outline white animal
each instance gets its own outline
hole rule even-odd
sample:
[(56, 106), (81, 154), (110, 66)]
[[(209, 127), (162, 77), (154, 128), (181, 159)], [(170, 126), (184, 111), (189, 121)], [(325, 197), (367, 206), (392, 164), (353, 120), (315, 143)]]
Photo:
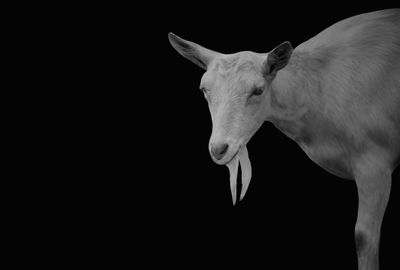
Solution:
[(284, 42), (268, 53), (262, 54), (246, 51), (230, 54), (221, 54), (180, 38), (173, 34), (169, 34), (170, 43), (182, 55), (206, 70), (201, 80), (200, 88), (208, 102), (213, 124), (212, 133), (209, 144), (209, 150), (214, 161), (228, 166), (231, 174), (232, 202), (236, 202), (236, 177), (239, 161), (243, 170), (241, 200), (244, 196), (251, 178), (251, 169), (246, 144), (264, 121), (270, 121), (285, 134), (297, 142), (307, 155), (316, 163), (336, 176), (355, 180), (358, 188), (359, 206), (355, 231), (359, 270), (379, 270), (378, 254), (381, 223), (390, 193), (391, 173), (400, 162), (400, 8), (363, 14), (340, 21), (294, 49), (289, 42)]

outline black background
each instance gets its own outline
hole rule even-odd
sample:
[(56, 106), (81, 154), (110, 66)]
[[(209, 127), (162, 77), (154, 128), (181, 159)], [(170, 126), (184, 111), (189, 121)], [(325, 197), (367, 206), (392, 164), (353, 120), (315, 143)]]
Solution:
[[(133, 183), (134, 211), (128, 206), (122, 207), (140, 228), (135, 231), (135, 240), (150, 264), (159, 262), (191, 269), (197, 266), (210, 267), (243, 266), (247, 269), (266, 268), (293, 269), (357, 269), (357, 263), (354, 236), (358, 200), (355, 182), (335, 177), (314, 164), (296, 144), (276, 129), (273, 125), (266, 122), (247, 145), (253, 169), (253, 177), (244, 200), (233, 207), (229, 187), (229, 173), (226, 166), (217, 166), (210, 158), (207, 147), (212, 125), (206, 102), (198, 88), (203, 70), (182, 57), (169, 45), (167, 33), (172, 32), (183, 38), (223, 53), (232, 53), (244, 50), (267, 52), (287, 39), (295, 47), (336, 22), (354, 15), (385, 8), (381, 7), (298, 7), (290, 6), (283, 8), (270, 5), (267, 10), (261, 7), (247, 13), (239, 9), (235, 12), (213, 12), (209, 7), (198, 13), (166, 10), (164, 14), (150, 14), (136, 26), (146, 34), (133, 34), (134, 42), (146, 47), (146, 61), (140, 68), (146, 75), (136, 72), (132, 75), (133, 82), (140, 82), (141, 87), (134, 87), (134, 93), (140, 92), (142, 97), (133, 100), (133, 106), (138, 109), (130, 126), (141, 139), (132, 142), (135, 156), (141, 147), (142, 158), (134, 163), (132, 171)], [(391, 198), (383, 222), (380, 254), (382, 270), (399, 268), (396, 244), (400, 240), (396, 215), (399, 210), (399, 190), (400, 170), (394, 172)], [(143, 57), (137, 49), (134, 58)]]
[[(161, 268), (182, 266), (186, 269), (242, 266), (248, 269), (268, 268), (291, 269), (357, 269), (354, 236), (358, 200), (355, 183), (332, 176), (312, 162), (297, 145), (269, 123), (265, 123), (247, 145), (253, 169), (253, 177), (244, 200), (233, 207), (230, 193), (228, 168), (212, 162), (207, 148), (212, 124), (206, 102), (198, 88), (203, 70), (182, 57), (170, 46), (167, 36), (169, 31), (214, 50), (229, 53), (245, 50), (267, 52), (285, 40), (296, 46), (339, 20), (361, 13), (385, 8), (360, 6), (356, 8), (334, 4), (308, 5), (303, 1), (300, 7), (285, 2), (263, 3), (258, 6), (232, 3), (223, 9), (201, 2), (186, 2), (184, 6), (166, 7), (154, 2), (149, 10), (132, 3), (122, 6), (101, 2), (53, 7), (46, 5), (37, 12), (27, 6), (17, 7), (17, 14), (27, 8), (28, 18), (20, 21), (18, 15), (7, 23), (20, 22), (23, 31), (11, 30), (17, 37), (23, 37), (23, 41), (15, 39), (22, 57), (35, 57), (27, 66), (18, 61), (13, 62), (41, 74), (32, 73), (33, 80), (44, 78), (34, 89), (29, 78), (19, 74), (19, 81), (28, 81), (26, 98), (31, 107), (23, 116), (34, 119), (32, 127), (21, 133), (30, 145), (38, 147), (27, 155), (16, 148), (15, 154), (32, 163), (31, 167), (18, 163), (15, 172), (24, 171), (28, 175), (15, 182), (18, 197), (6, 189), (13, 199), (7, 200), (5, 208), (12, 209), (14, 217), (9, 220), (15, 224), (16, 234), (6, 230), (14, 245), (26, 250), (31, 257), (20, 256), (16, 263), (39, 261), (47, 263), (67, 264), (110, 265), (112, 269), (132, 267)], [(383, 224), (381, 244), (381, 264), (383, 270), (399, 269), (397, 244), (400, 240), (398, 227), (400, 168), (394, 174), (391, 196)], [(43, 123), (45, 132), (36, 123), (49, 118)], [(38, 109), (43, 111), (43, 117), (33, 113)], [(49, 92), (40, 91), (45, 85), (51, 88)], [(38, 62), (46, 67), (46, 73), (38, 66)], [(36, 103), (32, 95), (47, 105)], [(9, 252), (15, 250), (6, 245)]]

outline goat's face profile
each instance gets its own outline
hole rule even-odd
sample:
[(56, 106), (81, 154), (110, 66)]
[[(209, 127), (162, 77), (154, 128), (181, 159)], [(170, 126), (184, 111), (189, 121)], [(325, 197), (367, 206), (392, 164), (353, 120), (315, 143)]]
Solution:
[(215, 52), (202, 47), (192, 42), (181, 39), (173, 34), (169, 34), (169, 39), (173, 47), (183, 56), (206, 70), (201, 80), (200, 87), (208, 103), (213, 125), (212, 132), (209, 142), (209, 149), (212, 159), (218, 164), (226, 164), (231, 162), (250, 139), (262, 124), (269, 113), (269, 103), (271, 84), (278, 70), (284, 67), (289, 61), (292, 51), (292, 47), (289, 42), (283, 43), (267, 54), (260, 54), (246, 51), (228, 55)]
[(209, 106), (213, 125), (212, 132), (209, 143), (209, 150), (214, 161), (219, 164), (224, 164), (230, 161), (239, 151), (241, 146), (246, 144), (251, 137), (261, 125), (264, 120), (266, 96), (264, 92), (268, 91), (268, 84), (262, 75), (262, 66), (261, 57), (251, 53), (241, 53), (236, 55), (223, 57), (214, 60), (203, 76), (201, 80), (200, 88), (203, 92)]

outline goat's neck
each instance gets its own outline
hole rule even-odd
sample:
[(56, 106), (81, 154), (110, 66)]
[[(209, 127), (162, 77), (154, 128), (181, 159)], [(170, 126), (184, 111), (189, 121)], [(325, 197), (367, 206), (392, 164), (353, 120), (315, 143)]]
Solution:
[(316, 91), (320, 91), (319, 86), (319, 77), (313, 62), (309, 56), (305, 53), (294, 52), (291, 60), (287, 67), (279, 71), (272, 83), (270, 95), (270, 103), (271, 113), (267, 120), (271, 122), (284, 133), (293, 139), (297, 140), (301, 139), (302, 131), (307, 126), (307, 116), (314, 107), (311, 103), (311, 99), (315, 99), (315, 95)]

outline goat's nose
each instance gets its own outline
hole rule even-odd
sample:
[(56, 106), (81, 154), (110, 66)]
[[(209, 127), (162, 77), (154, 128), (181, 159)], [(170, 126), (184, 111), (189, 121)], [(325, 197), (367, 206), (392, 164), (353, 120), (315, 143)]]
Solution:
[(229, 144), (222, 143), (220, 144), (215, 144), (211, 146), (211, 151), (213, 156), (218, 160), (222, 159), (227, 152), (229, 146), (227, 145)]

